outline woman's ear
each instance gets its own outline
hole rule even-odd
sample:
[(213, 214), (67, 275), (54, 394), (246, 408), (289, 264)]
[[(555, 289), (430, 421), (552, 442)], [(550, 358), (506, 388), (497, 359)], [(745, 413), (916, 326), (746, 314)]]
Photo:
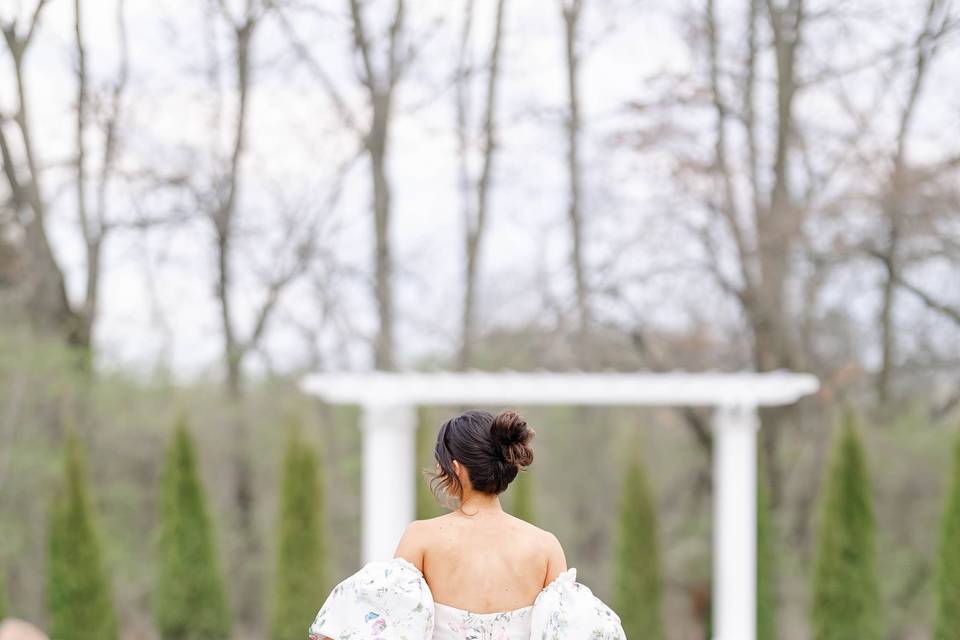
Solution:
[(462, 486), (467, 486), (469, 482), (469, 479), (465, 469), (457, 460), (453, 460), (453, 468), (455, 473), (457, 477), (460, 481)]

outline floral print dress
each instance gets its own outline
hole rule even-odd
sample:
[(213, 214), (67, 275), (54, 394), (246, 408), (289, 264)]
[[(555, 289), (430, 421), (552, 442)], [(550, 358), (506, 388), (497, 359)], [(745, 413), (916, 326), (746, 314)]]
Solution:
[(538, 595), (533, 605), (506, 612), (479, 614), (436, 603), (421, 572), (405, 559), (396, 558), (388, 561), (370, 563), (335, 587), (318, 613), (308, 632), (311, 640), (319, 640), (326, 637), (336, 640), (626, 640), (619, 617), (586, 587), (576, 581), (576, 569), (570, 569), (560, 575)]
[(531, 635), (532, 605), (510, 611), (484, 614), (471, 612), (441, 604), (435, 602), (436, 623), (432, 640), (529, 640)]

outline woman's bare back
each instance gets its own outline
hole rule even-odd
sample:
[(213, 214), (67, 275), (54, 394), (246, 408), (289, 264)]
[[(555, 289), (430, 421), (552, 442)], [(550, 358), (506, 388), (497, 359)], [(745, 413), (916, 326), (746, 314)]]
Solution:
[(456, 511), (433, 519), (414, 522), (405, 533), (395, 554), (408, 560), (421, 570), (437, 603), (477, 613), (510, 611), (531, 605), (544, 587), (566, 569), (566, 562), (561, 545), (554, 535), (506, 513), (498, 508), (481, 510)]

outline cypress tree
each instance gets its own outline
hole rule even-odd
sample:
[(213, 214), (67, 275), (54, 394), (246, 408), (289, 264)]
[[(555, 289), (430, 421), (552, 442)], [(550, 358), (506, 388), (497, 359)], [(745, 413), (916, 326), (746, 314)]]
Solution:
[(958, 439), (954, 450), (952, 480), (942, 520), (936, 588), (937, 605), (934, 640), (960, 640), (960, 437)]
[(162, 482), (160, 529), (157, 547), (157, 578), (154, 607), (157, 627), (164, 640), (222, 640), (230, 634), (230, 618), (219, 566), (210, 517), (207, 510), (206, 499), (197, 472), (192, 440), (188, 432), (185, 420), (181, 419), (176, 428), (172, 442), (168, 450)]
[(535, 513), (533, 505), (533, 480), (528, 470), (522, 470), (512, 484), (512, 515), (525, 521), (531, 523), (535, 523)]
[(642, 638), (646, 640), (662, 640), (664, 634), (661, 613), (661, 581), (657, 539), (657, 527), (655, 509), (645, 473), (639, 462), (631, 462), (627, 467), (624, 479), (619, 524), (614, 600), (614, 608), (620, 615), (627, 638)]
[(841, 430), (836, 442), (820, 500), (820, 518), (814, 572), (812, 607), (813, 640), (878, 640), (881, 636), (879, 592), (875, 571), (874, 522), (870, 496), (870, 487), (864, 454), (857, 432), (853, 413), (849, 411), (844, 416)]
[(71, 433), (66, 437), (64, 452), (65, 485), (53, 504), (49, 537), (48, 600), (50, 615), (50, 636), (61, 640), (114, 640), (118, 637), (116, 616), (113, 606), (110, 581), (105, 570), (91, 502), (88, 493), (84, 459), (80, 445)]
[(774, 531), (762, 466), (758, 465), (757, 495), (757, 617), (756, 622), (757, 640), (776, 640), (776, 603), (775, 556), (773, 547)]
[(325, 566), (326, 545), (323, 534), (323, 500), (318, 465), (313, 451), (301, 442), (298, 433), (295, 429), (290, 437), (283, 463), (277, 558), (270, 636), (272, 640), (302, 640), (304, 636), (304, 621), (309, 621), (326, 595)]

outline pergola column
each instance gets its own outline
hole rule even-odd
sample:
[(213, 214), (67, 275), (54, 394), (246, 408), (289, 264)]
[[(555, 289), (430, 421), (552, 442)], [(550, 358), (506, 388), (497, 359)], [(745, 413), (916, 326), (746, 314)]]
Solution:
[(362, 553), (364, 562), (392, 558), (397, 544), (406, 526), (415, 519), (415, 432), (417, 425), (416, 405), (378, 404), (367, 404), (362, 406), (361, 427), (363, 440), (362, 451)]
[(756, 408), (752, 406), (738, 405), (717, 407), (714, 417), (713, 474), (714, 482), (713, 612), (714, 640), (756, 640), (756, 447), (758, 424)]

